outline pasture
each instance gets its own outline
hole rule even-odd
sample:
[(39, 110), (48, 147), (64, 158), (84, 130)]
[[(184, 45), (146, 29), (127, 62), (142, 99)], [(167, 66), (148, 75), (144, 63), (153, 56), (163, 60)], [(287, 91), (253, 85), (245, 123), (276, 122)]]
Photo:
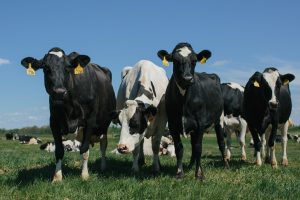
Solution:
[[(202, 160), (205, 176), (203, 183), (194, 179), (194, 170), (187, 169), (191, 151), (189, 138), (183, 139), (185, 150), (184, 154), (185, 172), (185, 178), (181, 180), (174, 179), (176, 159), (166, 156), (161, 157), (162, 171), (158, 177), (151, 177), (151, 169), (152, 157), (146, 157), (146, 165), (142, 167), (140, 174), (136, 175), (131, 173), (132, 155), (115, 155), (110, 153), (116, 146), (119, 132), (111, 128), (108, 138), (109, 143), (107, 152), (108, 162), (108, 169), (104, 172), (100, 172), (99, 143), (91, 148), (89, 161), (90, 179), (82, 182), (80, 175), (81, 157), (78, 152), (72, 152), (66, 153), (63, 162), (63, 182), (54, 184), (50, 183), (55, 167), (54, 154), (39, 150), (39, 145), (22, 145), (15, 141), (5, 141), (4, 135), (0, 135), (0, 199), (127, 199), (224, 199), (300, 199), (300, 144), (290, 140), (288, 144), (288, 151), (289, 167), (280, 166), (274, 171), (269, 164), (263, 164), (261, 168), (254, 165), (253, 148), (249, 148), (249, 133), (247, 133), (247, 161), (241, 163), (239, 145), (234, 137), (233, 142), (233, 156), (228, 170), (223, 168), (215, 134), (205, 134), (204, 138)], [(281, 144), (276, 145), (278, 163), (281, 163)], [(45, 135), (41, 137), (43, 141), (52, 140), (52, 135)]]

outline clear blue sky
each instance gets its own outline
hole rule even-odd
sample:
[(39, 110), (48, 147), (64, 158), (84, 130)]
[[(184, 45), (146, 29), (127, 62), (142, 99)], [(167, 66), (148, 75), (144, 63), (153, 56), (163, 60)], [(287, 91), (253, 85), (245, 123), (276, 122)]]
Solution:
[[(300, 1), (253, 0), (249, 1), (216, 1), (177, 1), (166, 0), (140, 1), (135, 0), (121, 1), (80, 1), (76, 0), (72, 1), (54, 0), (50, 1), (30, 0), (25, 1), (13, 0), (1, 0), (0, 19), (0, 128), (15, 128), (36, 125), (40, 126), (49, 124), (48, 96), (44, 88), (43, 75), (42, 71), (38, 71), (35, 77), (27, 76), (24, 68), (19, 64), (22, 57), (31, 56), (41, 59), (51, 47), (61, 47), (67, 53), (74, 51), (89, 55), (94, 63), (111, 68), (113, 75), (113, 85), (116, 92), (120, 82), (120, 72), (124, 66), (133, 65), (141, 59), (148, 59), (161, 66), (161, 62), (156, 55), (157, 51), (161, 49), (172, 50), (178, 42), (190, 42), (197, 52), (207, 48), (212, 51), (213, 55), (206, 65), (197, 65), (197, 71), (213, 72), (218, 74), (223, 82), (234, 81), (244, 85), (252, 74), (256, 71), (261, 71), (265, 68), (271, 66), (277, 67), (283, 73), (291, 72), (296, 75), (296, 79), (291, 85), (293, 104), (292, 119), (300, 125), (300, 87)], [(166, 69), (169, 78), (172, 72), (172, 66)]]

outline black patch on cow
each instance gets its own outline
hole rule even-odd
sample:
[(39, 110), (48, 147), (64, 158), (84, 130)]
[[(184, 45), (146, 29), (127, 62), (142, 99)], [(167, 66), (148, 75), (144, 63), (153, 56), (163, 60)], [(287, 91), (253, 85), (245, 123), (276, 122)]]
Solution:
[(155, 87), (152, 81), (151, 82), (152, 90), (155, 97), (156, 97), (156, 92)]
[(148, 99), (153, 100), (154, 98), (154, 97), (153, 93), (145, 88), (141, 83), (141, 82), (138, 83), (139, 87), (138, 90), (137, 97), (139, 97), (143, 95), (145, 95)]
[(138, 103), (138, 105), (134, 114), (130, 120), (129, 121), (129, 130), (130, 134), (135, 134), (137, 133), (142, 134), (147, 127), (147, 123), (145, 115), (144, 117), (145, 105), (142, 103)]

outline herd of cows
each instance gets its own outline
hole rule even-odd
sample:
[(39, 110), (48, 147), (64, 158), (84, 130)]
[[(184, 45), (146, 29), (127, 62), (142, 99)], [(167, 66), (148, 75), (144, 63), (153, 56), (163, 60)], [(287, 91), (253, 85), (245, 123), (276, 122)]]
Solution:
[[(21, 62), (29, 75), (34, 75), (36, 70), (43, 69), (45, 88), (49, 95), (50, 113), (50, 127), (54, 138), (56, 165), (53, 182), (62, 181), (62, 162), (64, 151), (62, 136), (76, 131), (80, 128), (82, 132), (81, 144), (79, 150), (83, 158), (81, 179), (87, 180), (89, 176), (88, 167), (89, 147), (94, 137), (100, 142), (101, 160), (101, 169), (105, 171), (106, 165), (107, 131), (111, 122), (121, 125), (120, 138), (116, 149), (120, 154), (133, 153), (133, 171), (138, 172), (141, 165), (145, 162), (143, 147), (144, 138), (151, 140), (153, 155), (153, 173), (159, 173), (160, 167), (159, 154), (161, 139), (167, 124), (174, 143), (177, 165), (176, 178), (184, 178), (184, 173), (182, 160), (184, 151), (181, 139), (181, 134), (189, 134), (191, 138), (192, 153), (189, 167), (196, 165), (195, 172), (195, 177), (201, 181), (204, 177), (203, 169), (201, 162), (203, 133), (213, 127), (216, 133), (217, 141), (224, 165), (228, 169), (231, 153), (230, 142), (231, 132), (238, 132), (242, 155), (242, 160), (246, 160), (245, 145), (245, 137), (246, 129), (250, 130), (253, 139), (257, 165), (262, 165), (262, 158), (268, 159), (273, 167), (277, 167), (274, 144), (277, 129), (281, 127), (283, 152), (282, 165), (288, 165), (286, 150), (288, 122), (292, 107), (289, 84), (296, 77), (292, 74), (282, 74), (275, 68), (267, 68), (262, 72), (255, 72), (244, 87), (236, 83), (221, 83), (218, 75), (194, 72), (197, 61), (203, 64), (211, 57), (211, 52), (206, 49), (197, 54), (189, 43), (178, 43), (170, 54), (165, 50), (158, 51), (157, 55), (167, 67), (169, 62), (173, 62), (173, 73), (169, 81), (164, 69), (147, 60), (142, 60), (132, 67), (125, 67), (121, 73), (121, 82), (116, 99), (112, 85), (112, 75), (109, 69), (90, 62), (89, 56), (73, 52), (68, 55), (60, 48), (53, 48), (41, 59), (26, 57)], [(226, 147), (224, 136), (227, 136), (227, 143)]]

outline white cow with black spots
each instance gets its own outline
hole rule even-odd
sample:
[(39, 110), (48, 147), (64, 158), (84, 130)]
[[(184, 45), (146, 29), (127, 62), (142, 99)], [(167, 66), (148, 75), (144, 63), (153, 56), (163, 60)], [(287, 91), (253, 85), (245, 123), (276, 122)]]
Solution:
[(118, 143), (117, 150), (123, 154), (133, 152), (133, 170), (138, 173), (139, 169), (139, 164), (144, 164), (144, 157), (142, 149), (144, 137), (152, 137), (153, 163), (154, 174), (160, 171), (159, 152), (160, 141), (164, 131), (167, 121), (166, 117), (164, 96), (168, 83), (168, 79), (165, 70), (148, 60), (140, 60), (133, 68), (125, 67), (121, 74), (122, 78), (123, 78), (118, 91), (117, 102), (117, 110), (114, 117), (121, 124), (121, 130), (120, 139)]

